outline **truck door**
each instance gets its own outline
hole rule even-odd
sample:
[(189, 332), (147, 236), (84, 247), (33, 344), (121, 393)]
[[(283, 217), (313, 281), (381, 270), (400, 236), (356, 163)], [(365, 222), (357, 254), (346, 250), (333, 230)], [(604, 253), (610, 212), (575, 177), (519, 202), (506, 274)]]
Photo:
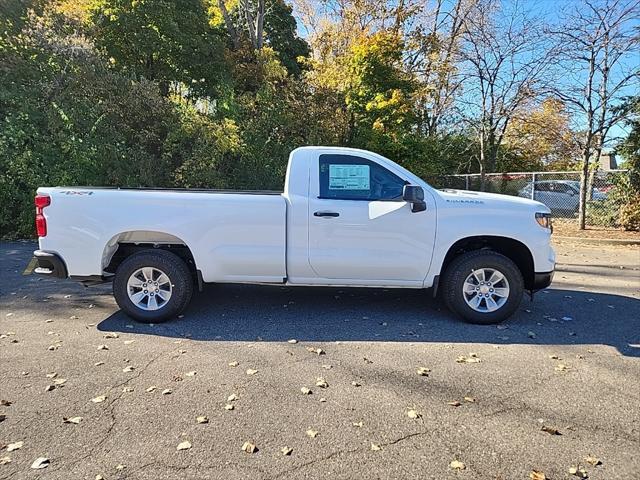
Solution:
[(337, 280), (329, 283), (351, 283), (376, 281), (420, 286), (427, 273), (433, 249), (435, 234), (435, 205), (432, 197), (426, 190), (427, 211), (412, 213), (410, 204), (402, 200), (403, 186), (409, 182), (372, 158), (350, 154), (332, 154), (321, 154), (311, 167), (309, 191), (309, 264), (318, 277)]

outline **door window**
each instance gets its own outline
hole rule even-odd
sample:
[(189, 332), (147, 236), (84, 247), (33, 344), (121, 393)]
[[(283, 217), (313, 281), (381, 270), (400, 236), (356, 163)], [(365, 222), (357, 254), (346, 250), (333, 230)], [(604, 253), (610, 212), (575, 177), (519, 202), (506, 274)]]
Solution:
[(320, 199), (360, 200), (398, 200), (402, 198), (403, 188), (407, 182), (377, 163), (363, 158), (351, 155), (329, 154), (320, 155), (319, 162)]

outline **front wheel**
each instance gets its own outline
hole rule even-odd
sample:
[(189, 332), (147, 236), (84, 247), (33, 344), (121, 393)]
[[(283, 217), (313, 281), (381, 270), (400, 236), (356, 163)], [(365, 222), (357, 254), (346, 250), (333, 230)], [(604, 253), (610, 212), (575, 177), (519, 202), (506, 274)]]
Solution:
[(501, 322), (513, 314), (520, 304), (524, 289), (524, 284), (521, 272), (512, 260), (498, 253), (488, 250), (479, 250), (463, 254), (453, 260), (444, 273), (442, 286), (443, 298), (448, 308), (469, 323), (484, 324), (492, 324)]
[(170, 252), (155, 249), (141, 251), (127, 258), (118, 266), (113, 283), (114, 297), (121, 310), (129, 316), (144, 323), (158, 323), (175, 317), (183, 311), (191, 299), (193, 288), (193, 282), (189, 269), (182, 259)]

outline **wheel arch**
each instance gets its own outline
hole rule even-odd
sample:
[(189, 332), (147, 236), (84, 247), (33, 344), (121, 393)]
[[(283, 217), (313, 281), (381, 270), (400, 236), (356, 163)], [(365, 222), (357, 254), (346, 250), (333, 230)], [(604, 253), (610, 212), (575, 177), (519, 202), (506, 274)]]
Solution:
[(529, 290), (533, 289), (535, 274), (533, 254), (527, 246), (518, 240), (509, 237), (485, 235), (467, 237), (457, 240), (448, 250), (445, 256), (440, 271), (442, 275), (445, 272), (451, 262), (458, 256), (464, 253), (477, 250), (490, 250), (503, 255), (514, 262), (522, 274), (524, 282), (525, 289)]
[(120, 263), (133, 254), (143, 250), (152, 249), (160, 249), (171, 252), (181, 258), (186, 263), (196, 280), (200, 279), (194, 256), (187, 243), (177, 236), (164, 232), (159, 231), (139, 230), (123, 231), (112, 236), (103, 249), (102, 258), (102, 270), (108, 274), (114, 274)]

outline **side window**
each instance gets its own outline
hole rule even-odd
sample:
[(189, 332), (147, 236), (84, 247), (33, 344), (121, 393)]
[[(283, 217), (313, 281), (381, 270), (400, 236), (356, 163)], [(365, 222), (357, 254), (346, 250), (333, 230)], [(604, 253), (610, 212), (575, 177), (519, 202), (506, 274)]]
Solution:
[(549, 184), (545, 183), (538, 183), (538, 181), (535, 185), (535, 189), (540, 192), (540, 191), (544, 192), (549, 191)]
[(379, 164), (357, 156), (334, 154), (326, 154), (319, 157), (320, 198), (331, 199), (356, 200), (394, 200), (402, 197), (403, 188), (406, 182)]

